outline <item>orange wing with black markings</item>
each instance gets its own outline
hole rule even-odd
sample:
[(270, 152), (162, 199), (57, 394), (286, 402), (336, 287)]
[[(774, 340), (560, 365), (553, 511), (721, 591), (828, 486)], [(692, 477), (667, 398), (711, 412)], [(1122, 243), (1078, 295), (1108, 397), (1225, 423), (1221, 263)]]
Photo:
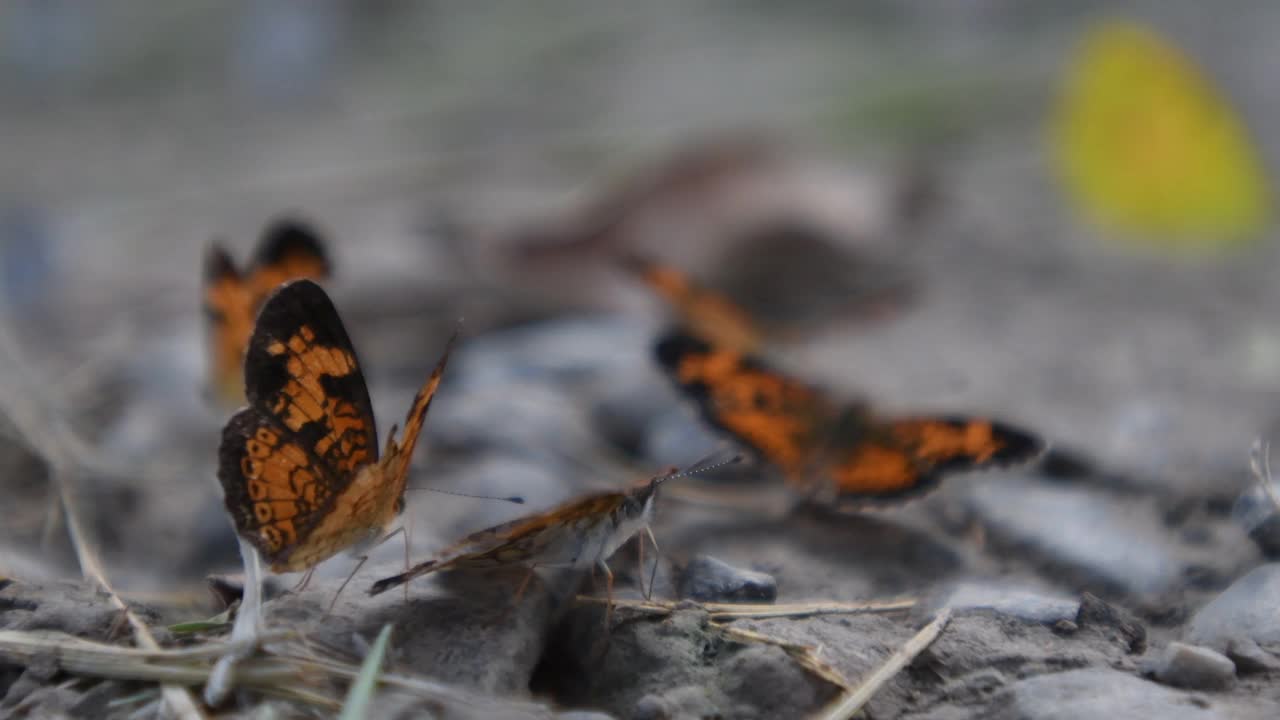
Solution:
[(389, 438), (387, 455), (379, 460), (374, 416), (358, 358), (334, 306), (320, 287), (310, 280), (299, 280), (283, 286), (262, 306), (245, 359), (245, 392), (249, 405), (227, 422), (219, 453), (219, 479), (238, 532), (256, 546), (276, 572), (307, 569), (341, 550), (381, 536), (402, 510), (409, 458), (448, 357), (443, 358), (414, 401), (402, 443)]
[(824, 431), (836, 417), (836, 408), (814, 389), (774, 371), (752, 357), (733, 350), (723, 349), (690, 334), (678, 331), (663, 338), (655, 347), (658, 360), (681, 390), (697, 402), (703, 418), (711, 425), (730, 434), (753, 450), (758, 456), (780, 468), (793, 481), (797, 482), (811, 469), (814, 458), (824, 442)]
[(636, 256), (623, 257), (622, 265), (668, 302), (680, 317), (682, 324), (690, 328), (693, 334), (711, 340), (717, 347), (747, 353), (756, 351), (762, 344), (761, 332), (747, 312), (726, 297), (697, 284), (688, 276), (677, 269)]
[(206, 254), (204, 270), (204, 306), (208, 327), (210, 382), (218, 396), (231, 404), (242, 401), (242, 364), (257, 312), (270, 293), (285, 281), (304, 278), (321, 279), (330, 276), (330, 265), (318, 234), (302, 221), (286, 219), (275, 222), (267, 228), (251, 262), (244, 272), (239, 271), (227, 250), (214, 243)]
[(950, 417), (893, 419), (878, 418), (862, 405), (839, 408), (816, 390), (771, 369), (753, 357), (716, 347), (687, 333), (675, 332), (661, 339), (656, 348), (657, 359), (679, 388), (696, 401), (705, 420), (753, 449), (759, 457), (782, 470), (788, 482), (812, 498), (848, 507), (904, 500), (932, 489), (947, 474), (1029, 462), (1043, 452), (1044, 444), (1038, 437), (1007, 424), (981, 418)]
[(1045, 443), (1036, 436), (1005, 423), (988, 419), (953, 416), (892, 419), (867, 418), (862, 410), (855, 410), (862, 420), (838, 422), (822, 462), (816, 495), (848, 508), (906, 500), (931, 491), (948, 474), (1016, 465), (1034, 460), (1044, 451)]

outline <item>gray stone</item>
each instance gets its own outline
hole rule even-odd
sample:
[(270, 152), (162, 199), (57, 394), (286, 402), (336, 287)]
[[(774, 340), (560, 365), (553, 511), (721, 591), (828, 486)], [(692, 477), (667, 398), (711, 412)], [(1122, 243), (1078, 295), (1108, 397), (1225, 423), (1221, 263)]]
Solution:
[(1052, 624), (1065, 620), (1074, 622), (1080, 607), (1080, 602), (1063, 596), (1049, 595), (1022, 588), (1004, 585), (972, 582), (958, 584), (945, 600), (944, 605), (958, 611), (971, 610), (989, 610), (1032, 622)]
[(1205, 647), (1190, 645), (1175, 641), (1168, 644), (1163, 650), (1144, 660), (1143, 670), (1165, 684), (1194, 689), (1225, 689), (1235, 682), (1235, 664), (1228, 658), (1220, 653)]
[(386, 565), (363, 570), (345, 589), (331, 613), (325, 613), (341, 580), (316, 580), (301, 594), (287, 595), (265, 605), (267, 628), (282, 626), (302, 629), (322, 645), (346, 651), (358, 658), (384, 624), (393, 623), (389, 668), (403, 667), (436, 680), (487, 693), (507, 695), (525, 692), (546, 642), (556, 601), (563, 588), (549, 593), (549, 584), (540, 578), (531, 581), (518, 601), (513, 601), (515, 589), (524, 577), (524, 572), (450, 573), (418, 579), (409, 583), (407, 602), (400, 588), (370, 598), (365, 592), (373, 579), (400, 572), (402, 566)]
[(1233, 518), (1248, 534), (1266, 559), (1273, 560), (1280, 558), (1280, 514), (1271, 498), (1259, 484), (1255, 483), (1240, 494), (1233, 508)]
[(708, 555), (696, 555), (685, 568), (680, 583), (681, 597), (706, 602), (773, 602), (777, 596), (777, 586), (774, 577), (765, 573), (737, 568)]
[(1016, 682), (993, 699), (987, 712), (980, 715), (995, 720), (1078, 720), (1082, 718), (1105, 718), (1109, 720), (1210, 720), (1225, 717), (1207, 703), (1193, 695), (1156, 684), (1123, 672), (1106, 668), (1091, 668), (1037, 676)]
[(1052, 563), (1079, 574), (1087, 581), (1134, 593), (1158, 593), (1174, 587), (1181, 579), (1182, 563), (1171, 546), (1169, 536), (1154, 506), (1148, 501), (1125, 503), (1110, 495), (1077, 487), (1060, 486), (1022, 477), (1007, 477), (975, 484), (969, 497), (970, 507), (983, 521), (990, 533), (1002, 542), (1028, 547), (1045, 556)]
[(1261, 670), (1280, 670), (1280, 596), (1280, 562), (1260, 566), (1238, 580), (1198, 612), (1187, 626), (1183, 638), (1186, 642), (1207, 647), (1222, 653), (1233, 660), (1242, 672)]

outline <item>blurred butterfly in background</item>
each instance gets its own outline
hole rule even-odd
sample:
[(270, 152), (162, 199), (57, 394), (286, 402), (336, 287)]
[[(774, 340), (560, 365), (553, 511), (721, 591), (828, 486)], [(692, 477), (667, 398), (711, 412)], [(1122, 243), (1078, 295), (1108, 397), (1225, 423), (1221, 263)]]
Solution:
[(1060, 100), (1052, 118), (1050, 137), (1060, 179), (1080, 212), (1102, 227), (1167, 247), (1205, 249), (1242, 242), (1264, 231), (1272, 216), (1270, 185), (1258, 151), (1231, 105), (1188, 56), (1146, 25), (1111, 20), (1089, 32), (1070, 67)]
[(243, 364), (245, 353), (258, 311), (271, 293), (284, 282), (299, 279), (324, 279), (330, 276), (331, 266), (318, 233), (306, 223), (295, 219), (281, 219), (267, 227), (249, 264), (243, 271), (239, 270), (228, 251), (215, 241), (207, 251), (204, 264), (203, 305), (206, 317), (209, 366), (209, 388), (218, 403), (234, 407), (244, 402)]
[(629, 271), (669, 304), (684, 325), (701, 337), (709, 338), (718, 346), (743, 352), (756, 352), (762, 344), (762, 333), (748, 313), (726, 297), (699, 285), (691, 278), (676, 268), (658, 263), (639, 256), (632, 255), (622, 258), (622, 267)]
[(948, 474), (1021, 464), (1037, 458), (1045, 449), (1044, 440), (1029, 432), (989, 418), (948, 415), (885, 418), (862, 403), (839, 404), (814, 388), (774, 370), (755, 357), (715, 345), (679, 329), (661, 338), (656, 345), (657, 360), (680, 391), (696, 402), (704, 421), (751, 449), (761, 459), (781, 471), (788, 484), (806, 499), (844, 510), (908, 500), (932, 490)]

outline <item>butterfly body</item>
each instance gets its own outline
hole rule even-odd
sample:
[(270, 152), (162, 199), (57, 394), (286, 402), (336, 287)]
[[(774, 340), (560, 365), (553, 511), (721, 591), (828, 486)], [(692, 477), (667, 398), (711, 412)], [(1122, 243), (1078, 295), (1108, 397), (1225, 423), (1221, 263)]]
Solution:
[(605, 492), (572, 500), (548, 511), (524, 517), (470, 534), (434, 557), (409, 569), (404, 573), (377, 581), (369, 594), (377, 594), (425, 574), (452, 569), (489, 569), (512, 566), (536, 567), (589, 568), (603, 563), (632, 537), (646, 528), (651, 521), (658, 488), (666, 475), (624, 492)]
[(1007, 424), (987, 419), (956, 416), (881, 418), (864, 404), (838, 405), (816, 389), (776, 371), (753, 356), (720, 347), (680, 330), (662, 338), (656, 346), (657, 359), (680, 390), (696, 402), (704, 420), (752, 449), (757, 456), (779, 469), (789, 484), (806, 497), (846, 508), (900, 501), (929, 491), (947, 474), (1030, 461), (1042, 452), (1045, 444), (1036, 436)]
[(378, 454), (376, 427), (368, 394), (355, 352), (333, 305), (320, 287), (307, 279), (284, 285), (262, 307), (245, 358), (245, 383), (248, 406), (237, 412), (225, 426), (219, 452), (219, 479), (223, 485), (226, 505), (239, 534), (253, 544), (276, 573), (305, 570), (342, 550), (383, 538), (403, 509), (409, 460), (449, 356), (448, 348), (414, 400), (406, 420), (404, 436), (397, 442), (394, 427), (381, 458)]

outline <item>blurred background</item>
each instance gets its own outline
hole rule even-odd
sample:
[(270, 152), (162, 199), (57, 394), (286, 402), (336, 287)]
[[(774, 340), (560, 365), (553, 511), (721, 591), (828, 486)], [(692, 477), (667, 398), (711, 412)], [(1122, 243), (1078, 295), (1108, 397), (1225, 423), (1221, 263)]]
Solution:
[[(473, 492), (524, 492), (537, 506), (606, 480), (605, 462), (655, 469), (696, 459), (709, 440), (649, 362), (649, 342), (670, 316), (660, 300), (614, 263), (615, 252), (641, 252), (730, 294), (771, 328), (767, 353), (775, 362), (842, 397), (868, 397), (887, 412), (924, 409), (995, 414), (1034, 428), (1063, 448), (1138, 485), (1228, 505), (1246, 483), (1247, 446), (1275, 414), (1280, 386), (1280, 290), (1274, 234), (1264, 222), (1192, 245), (1095, 222), (1058, 173), (1066, 86), (1084, 37), (1117, 10), (1111, 3), (926, 2), (480, 3), (314, 0), (162, 3), (12, 0), (0, 6), (0, 295), (5, 313), (0, 398), (7, 416), (0, 572), (56, 575), (75, 571), (52, 491), (55, 469), (72, 479), (109, 566), (123, 586), (159, 588), (238, 562), (213, 472), (218, 431), (228, 411), (207, 404), (200, 263), (214, 237), (247, 260), (265, 224), (284, 214), (306, 218), (324, 233), (336, 271), (328, 285), (359, 350), (384, 433), (401, 415), (457, 320), (465, 320), (465, 342), (428, 424), (415, 478)], [(1123, 16), (1165, 37), (1214, 88), (1214, 97), (1170, 95), (1168, 114), (1237, 116), (1250, 163), (1274, 165), (1280, 97), (1271, 90), (1278, 8), (1268, 3), (1126, 3)], [(439, 520), (420, 545), (431, 548), (456, 527)], [(1193, 147), (1203, 135), (1191, 131), (1169, 141)], [(511, 508), (476, 508), (488, 521)]]

